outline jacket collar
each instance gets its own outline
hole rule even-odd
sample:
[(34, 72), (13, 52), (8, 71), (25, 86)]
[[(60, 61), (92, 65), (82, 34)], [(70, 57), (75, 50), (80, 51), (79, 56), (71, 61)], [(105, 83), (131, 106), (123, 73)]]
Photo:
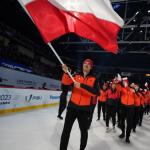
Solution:
[[(94, 76), (93, 72), (91, 70), (87, 75), (86, 77)], [(82, 70), (81, 72), (79, 72), (80, 75), (84, 77), (84, 74)]]

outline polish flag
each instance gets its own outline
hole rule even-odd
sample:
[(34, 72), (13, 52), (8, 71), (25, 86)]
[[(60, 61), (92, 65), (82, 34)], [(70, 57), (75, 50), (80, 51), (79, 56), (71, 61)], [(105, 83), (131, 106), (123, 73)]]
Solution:
[(75, 33), (80, 36), (88, 39), (94, 41), (107, 51), (115, 53), (117, 53), (118, 49), (117, 36), (121, 28), (124, 24), (123, 20), (120, 17), (113, 9), (110, 0), (18, 0), (23, 7), (31, 18), (37, 27), (41, 34), (45, 42), (48, 43), (53, 40), (67, 33)]

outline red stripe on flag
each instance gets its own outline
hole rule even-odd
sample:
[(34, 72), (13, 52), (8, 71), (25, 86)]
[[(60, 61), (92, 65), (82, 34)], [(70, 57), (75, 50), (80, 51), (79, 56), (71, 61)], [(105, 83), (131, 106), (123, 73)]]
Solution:
[(64, 34), (71, 32), (78, 34), (78, 35), (86, 38), (96, 42), (98, 44), (103, 48), (108, 51), (115, 53), (118, 51), (117, 36), (118, 33), (121, 28), (117, 24), (104, 20), (97, 18), (92, 14), (79, 12), (64, 11), (59, 9), (46, 0), (36, 0), (26, 5), (26, 8), (33, 19), (43, 38), (46, 43), (47, 43), (55, 39)]

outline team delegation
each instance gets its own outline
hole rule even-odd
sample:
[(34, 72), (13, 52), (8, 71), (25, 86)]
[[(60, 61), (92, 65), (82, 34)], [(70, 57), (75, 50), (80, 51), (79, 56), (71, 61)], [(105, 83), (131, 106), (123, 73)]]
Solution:
[[(130, 134), (136, 131), (137, 126), (142, 126), (143, 115), (145, 114), (148, 115), (150, 110), (150, 91), (148, 85), (142, 86), (145, 88), (140, 88), (139, 84), (135, 83), (129, 83), (128, 77), (122, 78), (119, 76), (115, 77), (112, 81), (108, 81), (100, 83), (92, 73), (93, 61), (87, 58), (83, 63), (82, 73), (77, 73), (73, 76), (77, 82), (73, 83), (66, 71), (68, 68), (63, 69), (65, 73), (62, 78), (62, 93), (60, 97), (60, 103), (58, 115), (58, 119), (63, 119), (62, 114), (66, 107), (67, 103), (66, 97), (69, 90), (69, 86), (73, 84), (71, 99), (68, 104), (66, 117), (60, 145), (60, 150), (67, 150), (67, 147), (73, 123), (77, 119), (79, 124), (79, 128), (81, 132), (81, 141), (80, 150), (84, 150), (86, 146), (88, 137), (88, 131), (90, 128), (92, 122), (94, 110), (97, 104), (97, 122), (102, 118), (106, 124), (106, 133), (111, 131), (116, 132), (116, 126), (121, 129), (121, 133), (118, 137), (122, 139), (125, 138), (126, 143), (130, 143)], [(112, 124), (113, 128), (110, 128), (110, 119), (112, 120)], [(125, 120), (126, 122), (127, 125), (125, 125)], [(100, 114), (102, 110), (102, 115)]]

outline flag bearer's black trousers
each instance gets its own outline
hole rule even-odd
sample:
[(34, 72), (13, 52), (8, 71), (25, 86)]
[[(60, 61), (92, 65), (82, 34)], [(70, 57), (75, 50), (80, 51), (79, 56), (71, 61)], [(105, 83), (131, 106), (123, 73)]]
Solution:
[(89, 112), (84, 110), (80, 110), (75, 108), (68, 108), (67, 110), (66, 119), (65, 117), (65, 122), (61, 138), (60, 145), (60, 150), (67, 150), (69, 139), (73, 124), (76, 119), (77, 119), (79, 126), (81, 134), (80, 145), (80, 150), (84, 150), (87, 144), (88, 134), (89, 118)]

